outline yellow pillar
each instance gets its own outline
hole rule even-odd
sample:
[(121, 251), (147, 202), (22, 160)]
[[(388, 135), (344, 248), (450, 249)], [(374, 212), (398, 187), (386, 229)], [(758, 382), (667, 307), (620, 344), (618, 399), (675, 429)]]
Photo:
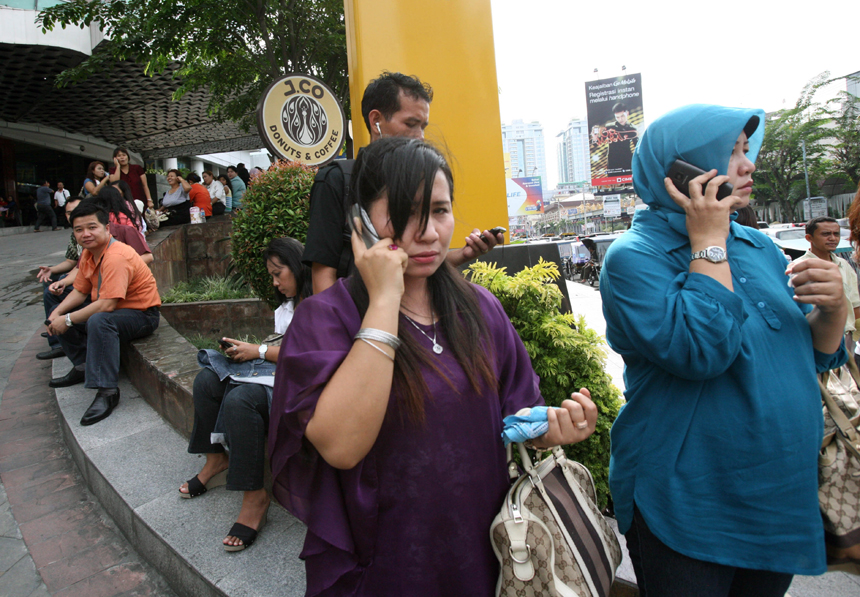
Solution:
[(361, 113), (361, 99), (366, 85), (384, 70), (418, 76), (433, 87), (434, 99), (430, 108), (430, 125), (425, 132), (426, 138), (451, 155), (455, 182), (454, 213), (457, 220), (452, 247), (464, 246), (464, 237), (474, 228), (487, 229), (497, 226), (508, 227), (505, 179), (490, 0), (345, 0), (352, 124), (356, 150), (370, 141)]

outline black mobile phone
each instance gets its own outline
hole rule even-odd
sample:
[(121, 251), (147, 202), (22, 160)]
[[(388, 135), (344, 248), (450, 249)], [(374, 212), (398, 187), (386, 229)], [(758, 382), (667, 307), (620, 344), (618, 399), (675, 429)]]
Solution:
[[(507, 232), (507, 229), (499, 226), (500, 227), (495, 227), (489, 230), (490, 234), (495, 237), (497, 234)], [(487, 239), (485, 237), (483, 233), (480, 236), (480, 240), (486, 242)]]
[(359, 218), (362, 225), (359, 234), (364, 241), (366, 248), (370, 248), (380, 240), (378, 234), (373, 226), (367, 213), (358, 203), (351, 205), (349, 222), (351, 230), (356, 230), (354, 222), (354, 218)]
[[(667, 175), (672, 181), (677, 189), (686, 196), (690, 198), (689, 186), (689, 182), (693, 179), (705, 173), (705, 171), (693, 165), (678, 159), (671, 166)], [(727, 182), (719, 186), (716, 197), (719, 201), (729, 196), (733, 193), (733, 186)]]
[(226, 350), (233, 347), (234, 345), (220, 338), (219, 343), (219, 344), (223, 350)]

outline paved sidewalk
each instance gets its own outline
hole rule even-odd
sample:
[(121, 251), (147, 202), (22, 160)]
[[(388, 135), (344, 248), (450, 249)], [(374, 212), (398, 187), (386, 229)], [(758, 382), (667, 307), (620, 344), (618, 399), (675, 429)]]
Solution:
[(27, 344), (11, 372), (0, 402), (0, 475), (5, 492), (0, 498), (0, 595), (12, 597), (52, 595), (67, 597), (174, 595), (165, 581), (144, 562), (115, 528), (100, 506), (89, 493), (65, 447), (58, 423), (58, 409), (54, 393), (48, 386), (51, 362), (35, 360), (35, 353), (43, 349), (44, 341), (37, 332)]

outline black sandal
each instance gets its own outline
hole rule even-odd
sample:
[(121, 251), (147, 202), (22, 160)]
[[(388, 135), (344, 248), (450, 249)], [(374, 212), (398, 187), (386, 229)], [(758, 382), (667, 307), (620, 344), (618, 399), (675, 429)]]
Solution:
[(199, 479), (198, 475), (187, 481), (188, 489), (188, 493), (185, 493), (180, 490), (180, 495), (182, 498), (189, 499), (197, 497), (205, 493), (209, 490), (226, 484), (227, 470), (225, 470), (215, 475), (204, 485)]
[(230, 552), (236, 552), (241, 551), (253, 545), (259, 533), (267, 521), (267, 510), (263, 516), (257, 530), (237, 522), (233, 525), (227, 535), (232, 536), (237, 538), (242, 541), (242, 545), (230, 545), (224, 544), (225, 551)]

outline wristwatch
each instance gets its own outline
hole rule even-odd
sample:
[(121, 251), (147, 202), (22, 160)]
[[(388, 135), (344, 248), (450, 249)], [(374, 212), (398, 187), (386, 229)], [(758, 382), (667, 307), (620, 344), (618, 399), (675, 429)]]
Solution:
[(65, 322), (68, 328), (69, 326), (69, 328), (73, 327), (73, 323), (71, 320), (70, 314), (66, 314), (65, 317)]
[(702, 250), (691, 254), (690, 261), (698, 259), (704, 259), (713, 263), (721, 263), (727, 261), (727, 253), (724, 248), (717, 246), (710, 246)]
[(259, 357), (264, 360), (268, 349), (268, 346), (265, 344), (261, 344), (258, 349), (259, 353)]

